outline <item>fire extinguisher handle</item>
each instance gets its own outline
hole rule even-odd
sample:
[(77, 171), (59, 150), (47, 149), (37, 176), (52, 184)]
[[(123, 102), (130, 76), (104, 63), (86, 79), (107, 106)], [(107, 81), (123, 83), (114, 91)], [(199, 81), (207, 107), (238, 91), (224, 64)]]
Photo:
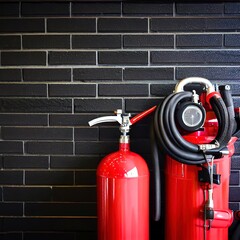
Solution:
[(206, 89), (207, 89), (207, 93), (210, 94), (210, 93), (215, 91), (215, 89), (212, 83), (207, 79), (199, 77), (188, 77), (190, 78), (186, 78), (182, 80), (176, 85), (175, 90), (176, 94), (178, 92), (184, 91), (184, 86), (188, 84), (196, 83), (205, 85)]
[(122, 117), (117, 115), (118, 116), (105, 116), (94, 119), (88, 122), (89, 126), (92, 126), (100, 123), (115, 122), (119, 122), (117, 123), (122, 124)]

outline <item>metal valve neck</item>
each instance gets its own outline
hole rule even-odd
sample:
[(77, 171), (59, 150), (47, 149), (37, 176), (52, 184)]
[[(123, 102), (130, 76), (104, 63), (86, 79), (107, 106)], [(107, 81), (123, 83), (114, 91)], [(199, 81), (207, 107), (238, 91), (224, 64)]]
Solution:
[(130, 143), (130, 139), (129, 135), (121, 135), (119, 141), (120, 144), (126, 144)]

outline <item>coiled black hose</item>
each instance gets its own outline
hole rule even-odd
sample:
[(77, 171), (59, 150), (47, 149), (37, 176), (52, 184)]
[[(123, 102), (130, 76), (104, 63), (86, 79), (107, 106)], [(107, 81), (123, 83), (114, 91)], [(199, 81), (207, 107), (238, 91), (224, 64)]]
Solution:
[[(206, 162), (205, 154), (211, 154), (211, 149), (204, 153), (197, 144), (193, 144), (187, 141), (183, 138), (178, 130), (177, 126), (175, 122), (175, 114), (178, 104), (182, 101), (189, 101), (192, 97), (192, 92), (180, 92), (178, 93), (174, 93), (168, 96), (157, 108), (154, 115), (152, 141), (156, 141), (157, 143), (153, 143), (153, 146), (155, 146), (153, 153), (153, 162), (154, 182), (156, 186), (160, 186), (160, 183), (157, 182), (160, 181), (159, 161), (157, 152), (155, 147), (158, 146), (166, 154), (178, 161), (185, 164), (196, 165), (202, 164)], [(218, 150), (225, 148), (229, 141), (232, 135), (229, 116), (226, 106), (224, 102), (220, 96), (214, 96), (209, 100), (212, 108), (216, 115), (219, 124), (217, 136), (213, 142), (214, 143), (218, 142), (220, 146)], [(159, 201), (161, 195), (159, 187), (155, 189), (155, 210), (154, 217), (155, 221), (158, 221), (160, 218), (160, 203), (156, 201)]]

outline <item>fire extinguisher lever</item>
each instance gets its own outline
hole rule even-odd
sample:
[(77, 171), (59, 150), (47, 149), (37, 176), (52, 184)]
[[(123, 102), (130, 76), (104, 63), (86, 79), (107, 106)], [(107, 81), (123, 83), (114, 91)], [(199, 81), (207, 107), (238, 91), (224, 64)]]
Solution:
[(115, 112), (116, 116), (105, 116), (94, 119), (88, 122), (89, 126), (92, 126), (100, 123), (115, 122), (119, 122), (117, 123), (122, 124), (122, 111), (123, 110), (119, 109)]
[(105, 116), (94, 119), (88, 122), (89, 126), (92, 126), (100, 123), (117, 122), (120, 124), (120, 129), (119, 127), (121, 134), (122, 132), (122, 136), (127, 136), (130, 130), (130, 127), (132, 124), (130, 120), (130, 114), (123, 114), (121, 109), (119, 109), (115, 111), (116, 116)]

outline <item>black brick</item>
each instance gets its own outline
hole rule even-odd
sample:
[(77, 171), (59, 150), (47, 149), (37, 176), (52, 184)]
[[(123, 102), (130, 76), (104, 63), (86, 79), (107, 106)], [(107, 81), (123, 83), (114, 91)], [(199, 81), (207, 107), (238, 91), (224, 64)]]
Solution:
[(231, 88), (232, 96), (234, 96), (235, 94), (235, 96), (239, 95), (240, 89), (240, 84), (239, 86), (238, 82), (231, 84), (229, 84)]
[(77, 2), (73, 2), (72, 5), (72, 15), (120, 15), (121, 13), (121, 3), (107, 2), (101, 3), (95, 2), (81, 3)]
[(123, 71), (123, 79), (126, 80), (172, 80), (174, 77), (174, 69), (172, 68), (125, 68)]
[(22, 142), (8, 141), (0, 141), (0, 153), (9, 154), (9, 153), (14, 154), (19, 154), (17, 153), (22, 154), (23, 152), (23, 144)]
[(24, 235), (24, 240), (43, 240), (41, 239), (50, 240), (75, 240), (75, 233), (67, 232), (46, 232), (25, 232)]
[(159, 51), (157, 52), (151, 52), (151, 63), (156, 64), (210, 64), (230, 64), (235, 63), (235, 64), (240, 62), (240, 55), (238, 51)]
[(22, 113), (67, 113), (72, 112), (72, 103), (71, 99), (36, 99), (38, 98), (32, 99), (15, 99), (3, 98), (5, 99), (0, 99), (0, 112), (11, 113), (11, 112)]
[(49, 64), (52, 65), (92, 65), (96, 64), (96, 53), (94, 52), (78, 52), (74, 51), (70, 52), (59, 52), (55, 51), (57, 52), (49, 52)]
[(73, 183), (73, 172), (71, 171), (26, 171), (25, 174), (25, 183), (29, 185), (72, 185)]
[(100, 18), (98, 21), (98, 31), (101, 32), (137, 32), (147, 32), (148, 30), (148, 19), (144, 18), (143, 19), (135, 18)]
[(102, 141), (100, 142), (76, 142), (76, 154), (84, 154), (82, 155), (89, 154), (107, 154), (116, 151), (118, 148), (118, 143), (113, 141), (109, 142), (106, 142)]
[(225, 31), (227, 32), (232, 31), (236, 31), (240, 29), (240, 19), (236, 18), (237, 19), (231, 18), (208, 18), (210, 19), (206, 19), (206, 31)]
[(48, 167), (48, 157), (46, 156), (4, 156), (3, 159), (3, 164), (5, 169), (27, 169), (25, 168), (34, 169), (40, 168), (47, 169)]
[(75, 184), (78, 185), (96, 185), (96, 171), (94, 170), (92, 171), (75, 171)]
[(21, 47), (21, 40), (20, 36), (0, 36), (0, 48), (1, 50), (6, 49), (20, 49)]
[(0, 69), (0, 81), (5, 82), (17, 82), (21, 81), (22, 77), (21, 74), (22, 76), (22, 74), (20, 69)]
[(22, 240), (22, 233), (20, 232), (16, 233), (12, 232), (14, 233), (4, 232), (6, 233), (0, 233), (0, 239), (3, 240)]
[(75, 128), (74, 133), (74, 140), (77, 141), (91, 141), (98, 140), (99, 134), (98, 128), (86, 128), (80, 127), (82, 128)]
[(25, 215), (28, 216), (96, 216), (96, 203), (26, 203), (25, 206)]
[(51, 126), (88, 126), (88, 121), (98, 117), (98, 115), (92, 114), (83, 115), (79, 114), (70, 114), (72, 115), (66, 114), (57, 114), (55, 115), (51, 114), (50, 117), (50, 121), (49, 121)]
[(49, 95), (50, 97), (54, 96), (54, 97), (58, 96), (62, 97), (60, 96), (83, 97), (95, 97), (96, 95), (96, 85), (94, 84), (54, 84), (50, 84), (49, 87)]
[(229, 195), (230, 201), (235, 202), (239, 202), (240, 200), (240, 188), (238, 187), (230, 187), (230, 190)]
[(21, 171), (1, 171), (0, 178), (0, 185), (16, 185), (23, 184), (23, 172)]
[(53, 155), (59, 154), (57, 155), (66, 154), (72, 154), (73, 152), (73, 143), (71, 142), (26, 142), (25, 145), (25, 149), (26, 153), (33, 154), (55, 154)]
[(100, 84), (99, 87), (99, 96), (148, 96), (149, 94), (148, 89), (148, 85), (146, 84)]
[(173, 48), (174, 46), (174, 36), (172, 35), (124, 35), (123, 38), (123, 46), (126, 48)]
[(70, 36), (64, 35), (26, 35), (28, 36), (23, 36), (23, 49), (69, 49), (70, 47)]
[(238, 67), (185, 67), (177, 67), (176, 70), (176, 79), (183, 79), (183, 78), (196, 76), (197, 77), (202, 77), (206, 78), (210, 80), (239, 80), (240, 78), (240, 68)]
[[(118, 139), (119, 137), (120, 132), (119, 131), (119, 127), (112, 127), (106, 126), (108, 127), (101, 127), (99, 131), (99, 137), (100, 141), (112, 141)], [(132, 128), (131, 130), (131, 140), (132, 138)]]
[(72, 45), (73, 49), (88, 49), (101, 48), (112, 49), (117, 48), (121, 48), (121, 36), (119, 35), (73, 35), (72, 38)]
[(29, 218), (31, 217), (25, 218), (13, 218), (11, 217), (7, 218), (8, 217), (4, 218), (4, 223), (2, 229), (3, 231), (8, 232), (14, 230), (15, 232), (18, 231), (23, 231), (32, 232), (36, 231), (45, 232), (51, 231), (52, 232), (59, 232), (84, 231), (91, 231), (95, 230), (97, 226), (97, 222), (95, 218), (67, 218), (69, 217), (63, 218), (35, 218), (37, 217)]
[(44, 19), (31, 19), (29, 18), (25, 19), (22, 18), (18, 19), (0, 19), (0, 32), (3, 33), (31, 33), (44, 32), (45, 30), (45, 26)]
[[(149, 139), (137, 139), (139, 140), (135, 140), (131, 142), (131, 147), (132, 151), (137, 153), (141, 155), (142, 156), (144, 154), (151, 154), (151, 147)], [(144, 135), (145, 134), (141, 135), (144, 136)]]
[(170, 3), (171, 4), (152, 3), (123, 3), (123, 14), (136, 15), (172, 15), (173, 13), (173, 5)]
[(99, 64), (121, 65), (147, 65), (148, 63), (148, 53), (145, 51), (122, 51), (116, 52), (100, 51), (98, 56)]
[(0, 210), (1, 216), (23, 216), (23, 203), (7, 203), (1, 202), (0, 205)]
[(70, 4), (66, 2), (58, 2), (54, 3), (54, 2), (49, 3), (39, 2), (36, 3), (32, 2), (23, 2), (21, 6), (21, 15), (24, 16), (28, 17), (30, 16), (34, 17), (43, 16), (69, 16), (70, 14)]
[(156, 32), (180, 32), (185, 31), (189, 32), (194, 31), (203, 31), (205, 26), (205, 21), (204, 19), (194, 18), (169, 18), (154, 18), (150, 20), (150, 27), (151, 31)]
[(0, 125), (3, 126), (45, 126), (48, 124), (48, 120), (47, 115), (35, 114), (0, 114)]
[(151, 20), (151, 31), (156, 32), (190, 32), (217, 31), (235, 31), (240, 29), (240, 21), (239, 19), (229, 18), (181, 18), (175, 17), (177, 18), (155, 18)]
[(236, 34), (228, 34), (230, 35), (225, 35), (224, 41), (224, 45), (227, 47), (239, 47), (240, 45), (240, 35)]
[(234, 170), (238, 169), (239, 170), (240, 169), (240, 165), (239, 162), (240, 156), (238, 155), (233, 155), (231, 161), (231, 169)]
[(231, 18), (212, 18), (214, 19), (209, 19), (208, 18), (206, 26), (207, 24), (206, 30), (209, 31), (224, 31), (228, 32), (235, 31), (240, 29), (240, 19), (236, 18), (237, 19)]
[(182, 48), (197, 48), (216, 47), (222, 47), (222, 35), (218, 34), (210, 34), (212, 35), (204, 34), (199, 34), (193, 35), (195, 34), (190, 35), (188, 34), (186, 35), (177, 35), (176, 38), (176, 46)]
[(239, 209), (239, 203), (233, 203), (229, 202), (229, 209), (233, 210), (234, 211), (238, 211)]
[(52, 156), (50, 160), (50, 165), (51, 169), (96, 169), (98, 164), (99, 164), (100, 158), (101, 157), (95, 156), (56, 156)]
[(117, 81), (122, 80), (122, 69), (120, 68), (80, 68), (78, 69), (74, 69), (73, 72), (73, 77), (75, 81), (105, 81), (103, 80)]
[(230, 180), (230, 185), (239, 185), (239, 172), (237, 171), (231, 171)]
[[(235, 146), (234, 144), (235, 150), (235, 154), (238, 155), (240, 154), (240, 141), (238, 141), (240, 140), (236, 141)], [(235, 103), (234, 99), (235, 100), (237, 101), (238, 99), (233, 98), (234, 103)], [(238, 106), (239, 106), (239, 105), (238, 104)]]
[(87, 186), (84, 186), (80, 187), (53, 187), (52, 192), (53, 190), (53, 201), (62, 202), (96, 202), (96, 189), (94, 186), (90, 186), (86, 187)]
[(0, 96), (3, 97), (11, 97), (9, 96), (18, 97), (46, 97), (47, 95), (47, 86), (42, 84), (43, 85), (37, 84), (33, 84), (29, 85), (25, 84), (0, 84)]
[(215, 3), (217, 4), (211, 3), (212, 4), (206, 3), (197, 3), (193, 4), (185, 3), (177, 3), (176, 6), (176, 12), (177, 14), (186, 15), (198, 15), (203, 14), (201, 15), (210, 14), (222, 14), (224, 6), (223, 3)]
[(125, 107), (126, 112), (132, 113), (134, 112), (138, 112), (146, 110), (152, 107), (161, 103), (162, 99), (159, 99), (153, 98), (151, 99), (126, 99), (125, 102)]
[(226, 14), (236, 14), (238, 15), (240, 11), (240, 3), (236, 3), (233, 2), (229, 3), (225, 3), (225, 7), (224, 12)]
[(50, 201), (51, 199), (51, 188), (49, 187), (4, 187), (3, 190), (4, 200), (7, 201)]
[(23, 72), (23, 79), (24, 81), (41, 82), (64, 81), (71, 81), (71, 70), (69, 69), (64, 69), (48, 68), (46, 69), (24, 69)]
[(19, 3), (17, 2), (2, 2), (4, 3), (0, 3), (0, 16), (3, 17), (18, 17), (19, 15)]
[(38, 128), (24, 127), (26, 128), (20, 127), (2, 127), (2, 138), (5, 140), (72, 140), (73, 138), (72, 133), (72, 129), (70, 128)]
[(171, 84), (151, 84), (150, 89), (151, 95), (158, 96), (166, 96), (170, 95), (173, 91), (175, 87), (175, 84), (173, 83)]
[(92, 32), (96, 32), (96, 20), (92, 18), (86, 19), (88, 18), (83, 19), (79, 18), (69, 18), (63, 19), (59, 18), (57, 19), (48, 19), (47, 22), (47, 31), (50, 32)]
[(30, 65), (46, 65), (46, 53), (44, 52), (36, 52), (30, 51), (32, 52), (2, 52), (1, 55), (1, 63), (3, 66), (7, 66)]
[[(240, 106), (240, 98), (236, 97), (233, 97), (233, 100), (234, 106)], [(235, 147), (235, 153), (238, 153), (239, 155), (240, 151), (239, 152), (240, 148), (240, 142), (237, 142), (236, 147), (235, 145), (236, 149)]]
[[(144, 139), (148, 139), (149, 141), (150, 135), (150, 131), (151, 119), (150, 114), (149, 118), (146, 118), (145, 121), (149, 121), (148, 124), (149, 125), (133, 125), (131, 128), (131, 138), (133, 141), (134, 143), (137, 140)], [(141, 121), (140, 123), (142, 123)]]
[(88, 232), (84, 233), (85, 232), (79, 233), (80, 232), (76, 233), (76, 240), (81, 240), (83, 238), (87, 240), (92, 240), (97, 239), (97, 236), (98, 232), (96, 231), (92, 232)]
[(77, 99), (74, 101), (75, 111), (76, 112), (84, 113), (87, 112), (97, 113), (100, 112), (112, 112), (116, 110), (117, 109), (122, 109), (122, 100), (120, 99), (102, 99), (98, 98), (100, 99)]

